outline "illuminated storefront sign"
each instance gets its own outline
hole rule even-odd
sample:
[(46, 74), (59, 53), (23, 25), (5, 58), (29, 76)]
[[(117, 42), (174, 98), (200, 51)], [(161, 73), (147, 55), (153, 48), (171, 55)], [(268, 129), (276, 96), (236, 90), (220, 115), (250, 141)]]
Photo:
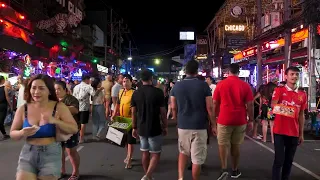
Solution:
[(257, 51), (257, 48), (250, 48), (252, 49), (248, 49), (242, 52), (242, 53), (244, 57), (249, 57), (255, 55)]
[(236, 32), (236, 31), (240, 32), (245, 31), (245, 25), (225, 25), (225, 31), (232, 31)]
[(242, 51), (236, 50), (230, 50), (229, 53), (232, 54), (237, 54), (241, 52)]
[[(244, 78), (246, 78), (250, 76), (250, 70), (239, 70), (239, 75), (237, 76)], [(226, 72), (224, 72), (223, 75), (223, 77), (228, 77), (228, 73)]]
[(79, 19), (80, 19), (80, 22), (83, 18), (83, 14), (81, 10), (75, 5), (73, 5), (75, 4), (70, 1), (72, 0), (57, 0), (57, 2), (61, 5), (63, 6), (61, 7), (65, 7), (67, 6), (68, 11), (73, 14)]
[(97, 69), (99, 72), (108, 73), (108, 68), (100, 65), (98, 63), (97, 65)]
[[(249, 57), (256, 55), (257, 51), (257, 47), (255, 46), (242, 51), (242, 52), (235, 54), (233, 58), (235, 63), (243, 61), (244, 58)], [(280, 39), (264, 43), (262, 46), (262, 52), (266, 52), (270, 50), (275, 49), (279, 47), (283, 47), (285, 45), (285, 41), (284, 38), (282, 38)], [(303, 41), (304, 40), (307, 38), (308, 38), (308, 29), (304, 29), (302, 30), (297, 32), (293, 34), (291, 38), (292, 44)]]

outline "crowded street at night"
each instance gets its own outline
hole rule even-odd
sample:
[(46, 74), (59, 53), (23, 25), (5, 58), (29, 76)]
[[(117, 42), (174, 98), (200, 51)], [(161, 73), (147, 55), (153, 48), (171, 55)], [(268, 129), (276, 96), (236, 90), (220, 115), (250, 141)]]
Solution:
[(0, 0), (0, 180), (228, 180), (232, 179), (253, 180), (320, 180), (320, 0), (215, 0), (210, 3), (203, 1), (188, 3), (143, 2), (102, 0)]
[[(124, 169), (124, 163), (121, 163), (125, 155), (124, 150), (103, 141), (101, 142), (92, 142), (77, 146), (81, 159), (80, 171), (82, 176), (81, 179), (96, 180), (136, 180), (142, 177), (143, 173), (141, 162), (141, 156), (138, 151), (134, 153), (134, 167), (129, 171)], [(271, 179), (271, 175), (270, 171), (273, 161), (273, 147), (271, 143), (263, 144), (247, 137), (241, 149), (242, 156), (241, 159), (241, 169), (244, 175), (239, 179), (252, 180), (267, 180)], [(315, 156), (319, 151), (320, 141), (308, 140), (299, 148), (297, 153), (291, 180), (299, 180), (303, 179), (314, 180), (319, 179), (319, 175), (315, 174), (319, 170), (317, 166), (320, 156)], [(169, 135), (164, 139), (163, 151), (159, 167), (155, 174), (155, 179), (177, 179), (177, 155), (178, 155), (176, 130), (174, 125), (169, 125)], [(1, 156), (1, 164), (0, 171), (3, 179), (14, 179), (16, 170), (17, 161), (13, 160), (19, 155), (23, 142), (17, 143), (13, 141), (7, 140), (1, 142), (0, 148), (2, 152), (7, 152), (5, 156)], [(208, 150), (208, 159), (206, 160), (205, 167), (202, 172), (200, 178), (204, 180), (210, 180), (219, 176), (220, 168), (217, 143), (216, 139), (212, 138)], [(70, 163), (67, 163), (67, 174), (71, 174), (72, 170)], [(191, 170), (186, 171), (186, 179), (191, 179)], [(137, 144), (136, 148), (139, 148)]]

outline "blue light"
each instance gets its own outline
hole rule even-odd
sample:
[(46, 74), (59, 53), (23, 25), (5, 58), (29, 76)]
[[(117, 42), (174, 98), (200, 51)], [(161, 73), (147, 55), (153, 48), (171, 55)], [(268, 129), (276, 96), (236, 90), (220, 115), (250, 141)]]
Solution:
[(150, 70), (153, 72), (154, 72), (154, 68), (147, 68)]
[(123, 68), (121, 68), (120, 71), (120, 73), (124, 74), (125, 72), (126, 74), (126, 70)]

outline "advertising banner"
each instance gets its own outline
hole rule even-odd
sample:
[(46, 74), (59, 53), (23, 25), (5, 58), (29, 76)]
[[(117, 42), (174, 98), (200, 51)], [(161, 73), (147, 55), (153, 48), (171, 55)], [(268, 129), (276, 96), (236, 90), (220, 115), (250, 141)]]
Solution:
[(197, 35), (197, 42), (196, 40), (197, 46), (197, 58), (198, 60), (207, 59), (208, 49), (208, 40), (207, 36), (203, 35), (199, 35), (198, 37)]
[(184, 50), (184, 62), (182, 63), (186, 64), (188, 61), (193, 60), (196, 54), (196, 48), (197, 50), (196, 44), (187, 44), (189, 45), (185, 45)]

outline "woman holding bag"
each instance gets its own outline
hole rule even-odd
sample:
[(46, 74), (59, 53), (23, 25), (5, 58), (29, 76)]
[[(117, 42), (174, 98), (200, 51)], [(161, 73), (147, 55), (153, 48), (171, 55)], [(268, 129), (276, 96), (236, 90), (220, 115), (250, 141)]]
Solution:
[(18, 108), (14, 118), (10, 133), (11, 138), (15, 140), (25, 139), (26, 143), (23, 147), (19, 157), (16, 180), (22, 180), (26, 179), (31, 180), (35, 180), (39, 179), (44, 180), (57, 180), (60, 176), (60, 172), (62, 164), (61, 160), (62, 150), (60, 143), (56, 139), (63, 140), (70, 135), (77, 133), (78, 129), (77, 125), (67, 106), (62, 103), (58, 103), (58, 99), (56, 95), (52, 78), (46, 75), (39, 74), (32, 79), (25, 90), (27, 104)]

